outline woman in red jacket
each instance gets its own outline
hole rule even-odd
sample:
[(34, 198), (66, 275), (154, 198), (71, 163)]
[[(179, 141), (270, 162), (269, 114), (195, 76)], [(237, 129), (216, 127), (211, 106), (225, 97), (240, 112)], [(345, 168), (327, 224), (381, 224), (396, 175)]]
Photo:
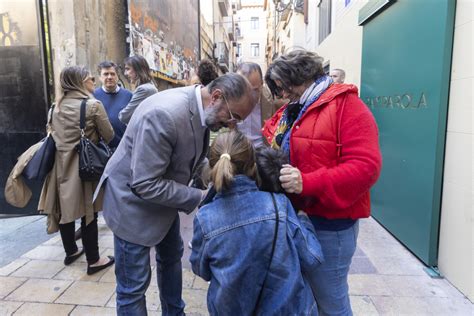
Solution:
[(273, 148), (279, 148), (288, 154), (291, 165), (285, 165), (280, 172), (280, 179), (282, 186), (290, 196), (296, 209), (302, 209), (309, 215), (321, 244), (326, 261), (320, 266), (311, 283), (321, 315), (351, 315), (347, 278), (350, 265), (356, 246), (358, 231), (358, 219), (368, 217), (370, 213), (370, 203), (369, 190), (378, 178), (381, 167), (381, 157), (378, 139), (378, 130), (373, 116), (367, 107), (358, 96), (357, 86), (344, 84), (333, 84), (332, 79), (324, 73), (322, 65), (323, 59), (314, 53), (303, 50), (296, 50), (277, 58), (269, 67), (264, 79), (274, 95), (291, 100), (264, 124), (263, 135)]

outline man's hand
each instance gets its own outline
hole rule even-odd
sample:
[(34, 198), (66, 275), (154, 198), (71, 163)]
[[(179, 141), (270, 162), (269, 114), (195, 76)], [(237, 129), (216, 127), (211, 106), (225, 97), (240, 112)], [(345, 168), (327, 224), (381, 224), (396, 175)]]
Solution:
[(280, 175), (279, 179), (281, 183), (283, 189), (288, 193), (294, 193), (298, 194), (302, 192), (303, 187), (302, 182), (302, 178), (301, 173), (298, 168), (292, 166), (285, 163), (280, 171)]

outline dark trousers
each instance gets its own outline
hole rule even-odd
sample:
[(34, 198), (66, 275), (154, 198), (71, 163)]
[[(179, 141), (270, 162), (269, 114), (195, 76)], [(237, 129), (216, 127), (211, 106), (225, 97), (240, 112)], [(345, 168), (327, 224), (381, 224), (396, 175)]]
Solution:
[[(92, 264), (96, 263), (99, 259), (98, 236), (97, 213), (95, 213), (93, 221), (87, 225), (85, 223), (85, 217), (81, 217), (81, 226), (82, 240), (83, 246), (88, 264)], [(59, 224), (59, 228), (62, 241), (65, 251), (67, 256), (70, 256), (77, 252), (78, 248), (75, 239), (75, 222), (71, 222), (66, 224)]]

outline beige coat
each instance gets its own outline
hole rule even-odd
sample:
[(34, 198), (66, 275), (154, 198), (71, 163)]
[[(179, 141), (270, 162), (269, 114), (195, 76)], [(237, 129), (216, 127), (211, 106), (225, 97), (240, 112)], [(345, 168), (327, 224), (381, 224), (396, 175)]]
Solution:
[[(82, 99), (91, 97), (74, 91), (68, 93), (60, 105), (54, 108), (51, 125), (52, 136), (56, 143), (56, 150), (55, 162), (52, 170), (44, 182), (38, 207), (40, 213), (48, 214), (48, 233), (56, 233), (58, 223), (63, 224), (68, 223), (85, 216), (87, 225), (94, 219), (94, 212), (98, 212), (102, 202), (102, 193), (93, 205), (92, 200), (93, 194), (98, 182), (83, 182), (79, 176), (79, 157), (75, 147), (79, 143), (80, 137), (79, 123), (80, 119), (80, 106)], [(107, 143), (112, 140), (114, 133), (106, 112), (101, 102), (91, 98), (87, 103), (85, 125), (85, 136), (97, 144), (100, 135)]]
[(5, 187), (4, 193), (6, 201), (13, 206), (20, 208), (22, 208), (26, 206), (30, 200), (32, 193), (31, 191), (24, 181), (22, 175), (22, 173), (25, 168), (34, 155), (36, 153), (43, 143), (43, 140), (33, 145), (28, 149), (19, 157), (6, 182)]

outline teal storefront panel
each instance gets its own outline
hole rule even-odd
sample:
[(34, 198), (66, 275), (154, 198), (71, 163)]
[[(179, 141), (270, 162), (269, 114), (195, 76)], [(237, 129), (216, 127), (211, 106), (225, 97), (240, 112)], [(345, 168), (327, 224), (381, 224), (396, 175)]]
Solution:
[(373, 112), (379, 126), (381, 147), (383, 156), (383, 169), (379, 180), (372, 191), (372, 204), (373, 216), (427, 265), (437, 266), (437, 258), (441, 196), (448, 100), (450, 77), (455, 5), (455, 0), (392, 0), (390, 4), (363, 22), (363, 36), (361, 90), (361, 97)]

